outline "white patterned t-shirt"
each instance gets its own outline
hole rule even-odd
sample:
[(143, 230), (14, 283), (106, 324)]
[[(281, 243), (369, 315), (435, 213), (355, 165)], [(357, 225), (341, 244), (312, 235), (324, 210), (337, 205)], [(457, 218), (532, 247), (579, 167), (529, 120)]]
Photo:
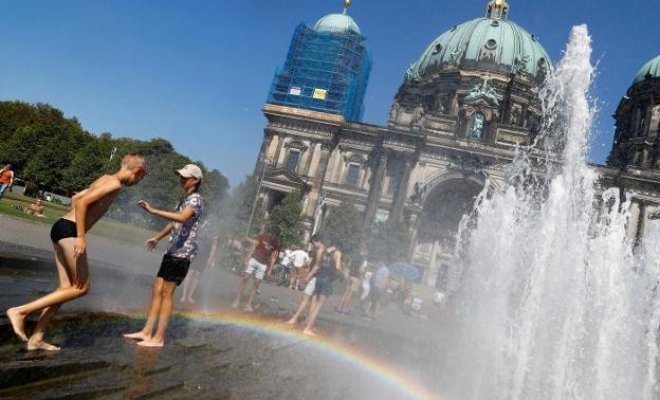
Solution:
[(200, 193), (193, 193), (184, 197), (179, 203), (176, 208), (176, 212), (180, 212), (186, 208), (193, 208), (193, 215), (184, 223), (173, 222), (174, 228), (169, 237), (166, 253), (171, 256), (178, 258), (186, 259), (192, 262), (198, 251), (198, 230), (200, 223), (203, 210), (203, 201)]

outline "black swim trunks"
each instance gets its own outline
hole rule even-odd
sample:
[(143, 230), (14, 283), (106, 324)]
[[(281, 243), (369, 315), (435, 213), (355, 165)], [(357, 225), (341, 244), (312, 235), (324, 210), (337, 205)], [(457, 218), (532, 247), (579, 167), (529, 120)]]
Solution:
[(333, 285), (334, 281), (333, 277), (327, 276), (321, 276), (316, 279), (314, 294), (317, 295), (331, 296), (333, 292)]
[(54, 224), (51, 230), (50, 236), (53, 243), (58, 243), (61, 239), (68, 238), (73, 238), (77, 237), (77, 230), (75, 222), (71, 221), (67, 219), (61, 218)]
[(174, 257), (166, 253), (163, 257), (161, 265), (159, 270), (157, 276), (163, 278), (163, 280), (170, 282), (174, 282), (178, 285), (180, 285), (186, 276), (190, 265), (189, 259), (180, 258)]

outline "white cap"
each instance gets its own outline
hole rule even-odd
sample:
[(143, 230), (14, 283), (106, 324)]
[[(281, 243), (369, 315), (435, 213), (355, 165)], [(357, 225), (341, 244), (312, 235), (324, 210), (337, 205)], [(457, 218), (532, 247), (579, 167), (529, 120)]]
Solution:
[(187, 164), (182, 168), (176, 171), (179, 175), (185, 178), (189, 178), (192, 177), (201, 180), (203, 179), (203, 176), (202, 171), (199, 166), (198, 166), (194, 164)]

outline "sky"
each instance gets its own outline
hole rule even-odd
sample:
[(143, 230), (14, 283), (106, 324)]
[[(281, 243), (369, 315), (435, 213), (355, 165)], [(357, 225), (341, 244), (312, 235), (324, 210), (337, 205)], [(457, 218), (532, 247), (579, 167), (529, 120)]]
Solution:
[[(84, 128), (95, 134), (109, 132), (116, 136), (149, 140), (159, 137), (169, 140), (179, 152), (223, 172), (235, 187), (254, 167), (266, 122), (261, 110), (277, 67), (284, 63), (294, 28), (301, 22), (312, 24), (324, 15), (342, 10), (342, 0), (178, 0), (0, 0), (0, 99), (48, 103), (80, 121)], [(660, 0), (613, 1), (609, 0), (509, 0), (511, 19), (538, 37), (555, 63), (560, 59), (572, 25), (587, 23), (593, 39), (593, 60), (599, 67), (593, 90), (599, 109), (590, 156), (593, 162), (603, 163), (612, 145), (613, 113), (641, 66), (660, 53)], [(365, 101), (365, 122), (383, 125), (408, 64), (414, 63), (435, 38), (455, 25), (485, 15), (487, 0), (354, 0), (349, 12), (365, 36), (374, 61)]]

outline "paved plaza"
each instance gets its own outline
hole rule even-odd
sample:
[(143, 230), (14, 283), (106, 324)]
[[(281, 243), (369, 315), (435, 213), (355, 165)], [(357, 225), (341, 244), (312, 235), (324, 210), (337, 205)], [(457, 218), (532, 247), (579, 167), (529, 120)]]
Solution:
[[(163, 349), (142, 349), (122, 337), (122, 333), (138, 329), (142, 324), (150, 293), (150, 286), (162, 253), (147, 253), (140, 246), (93, 235), (89, 236), (92, 280), (92, 291), (87, 297), (66, 304), (47, 337), (64, 349), (58, 353), (26, 352), (12, 334), (6, 318), (0, 319), (0, 398), (68, 399), (111, 398), (178, 398), (249, 399), (270, 398), (364, 399), (439, 398), (434, 361), (443, 354), (439, 344), (442, 314), (437, 310), (422, 317), (405, 316), (395, 304), (388, 307), (378, 321), (365, 321), (354, 312), (349, 318), (331, 312), (340, 299), (334, 295), (324, 309), (318, 325), (320, 337), (311, 339), (300, 334), (301, 327), (289, 328), (283, 323), (294, 311), (300, 292), (268, 284), (263, 285), (253, 314), (229, 310), (239, 277), (224, 268), (206, 270), (199, 290), (199, 301), (193, 305), (176, 305), (174, 318)], [(30, 300), (53, 289), (56, 281), (47, 226), (0, 216), (0, 285), (2, 309)]]

